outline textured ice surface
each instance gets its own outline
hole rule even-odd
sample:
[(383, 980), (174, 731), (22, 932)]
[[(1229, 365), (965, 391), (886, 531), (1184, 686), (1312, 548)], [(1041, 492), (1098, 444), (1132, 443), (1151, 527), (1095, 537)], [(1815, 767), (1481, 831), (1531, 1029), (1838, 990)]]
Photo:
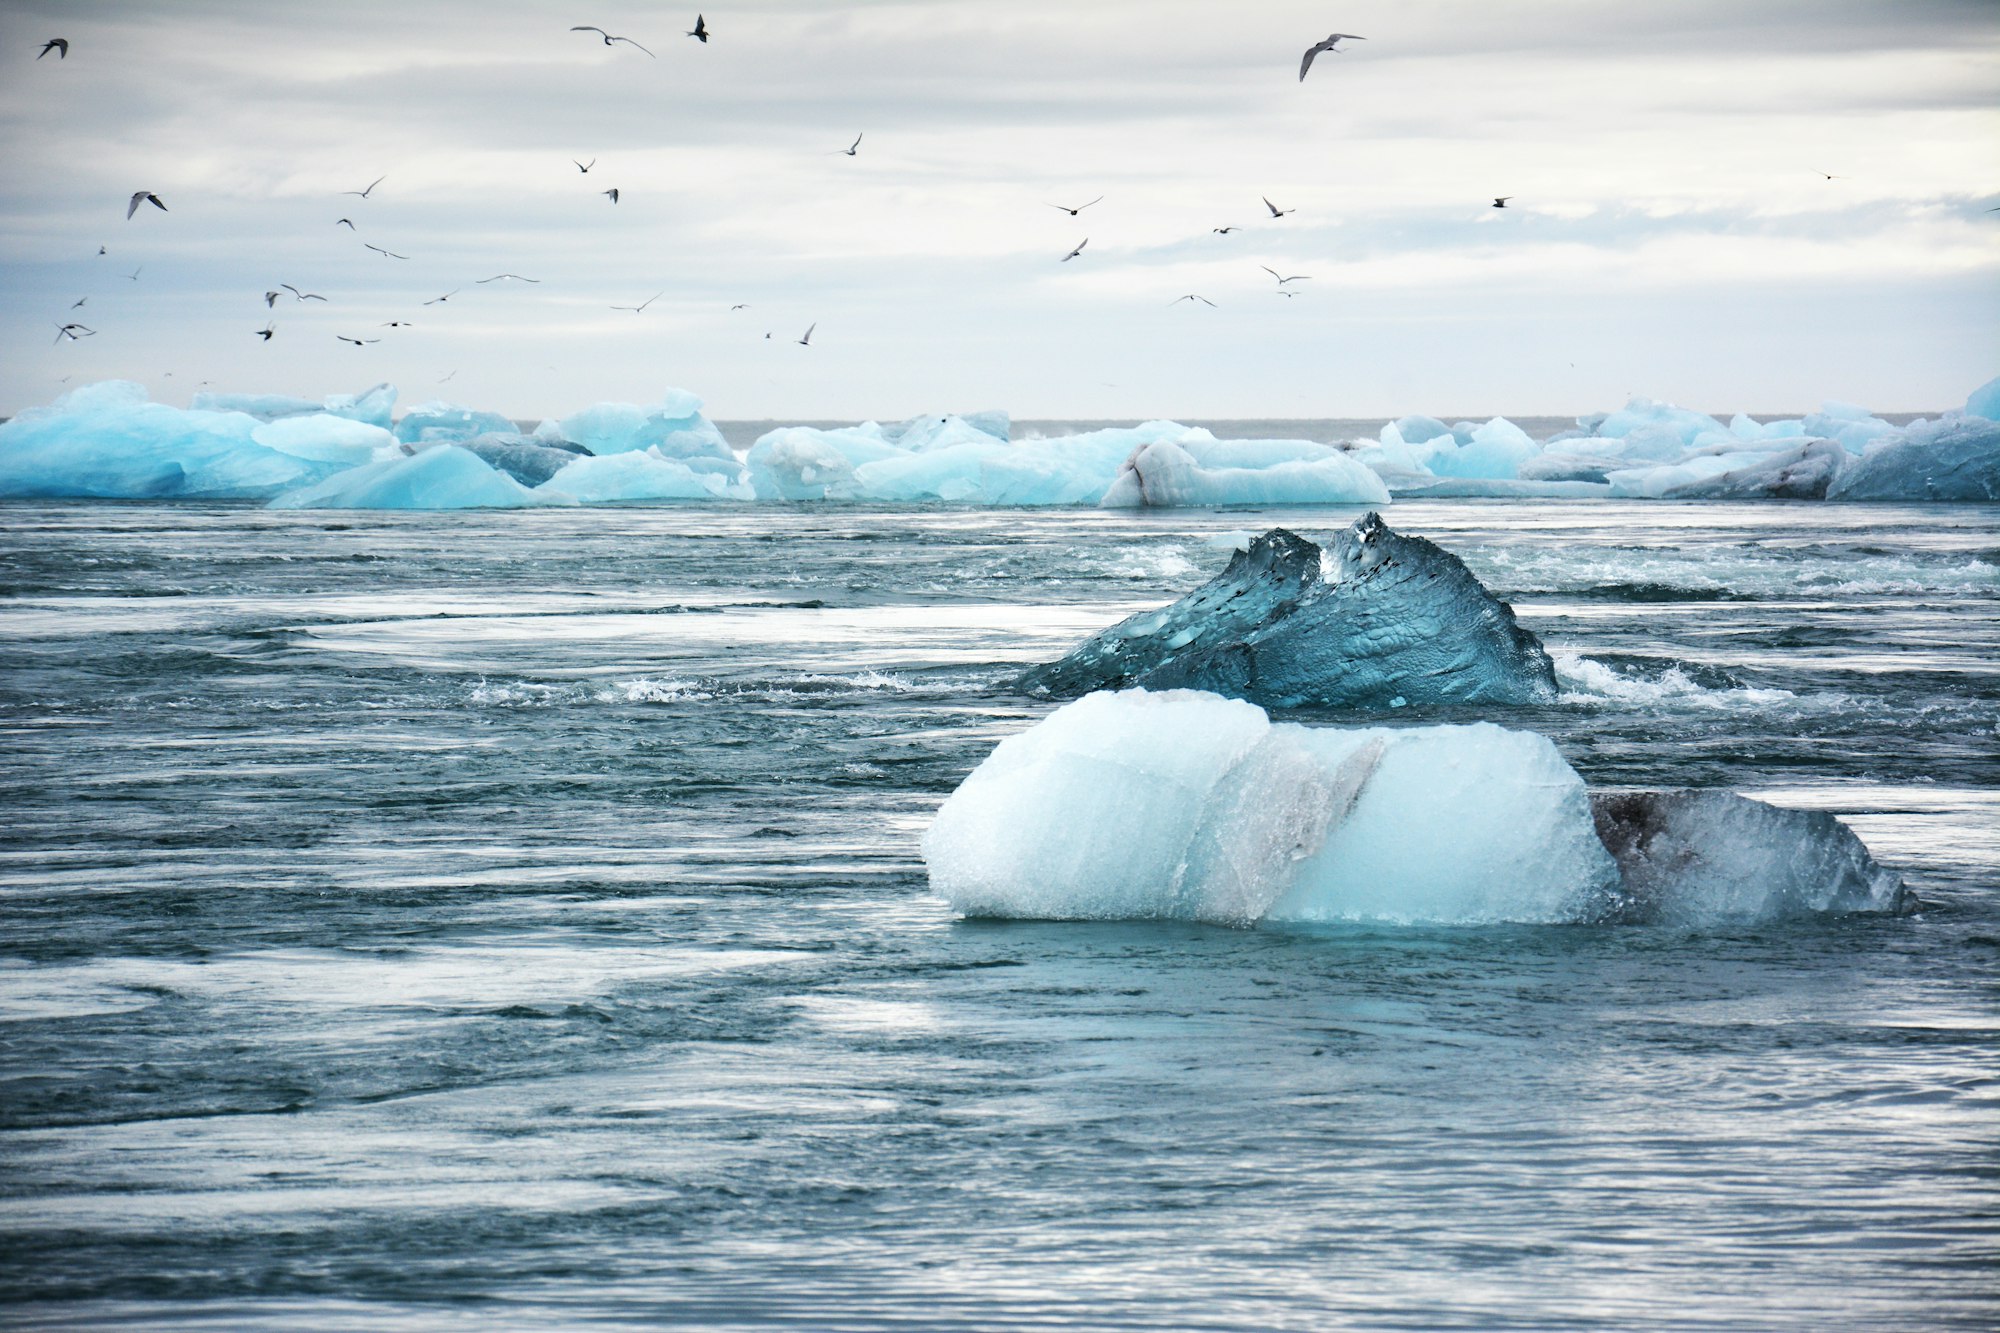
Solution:
[(1485, 724), (1406, 731), (1314, 729), (1272, 722), (1256, 706), (1195, 691), (1090, 694), (1000, 744), (942, 806), (923, 843), (933, 888), (965, 915), (1069, 919), (1170, 918), (1247, 927), (1261, 920), (1562, 921), (1587, 918), (1614, 889), (1617, 871), (1594, 835), (1584, 786), (1545, 738)]
[[(257, 433), (265, 424), (243, 413), (188, 410), (150, 402), (142, 386), (114, 380), (78, 388), (48, 406), (30, 409), (0, 426), (0, 496), (211, 499), (265, 498), (321, 476), (344, 465), (259, 443)], [(313, 453), (309, 441), (293, 441), (304, 454)]]
[(2000, 377), (1996, 377), (1973, 391), (1969, 396), (1964, 408), (1964, 415), (1992, 421), (2000, 421)]
[(322, 413), (389, 429), (398, 392), (391, 384), (377, 384), (363, 393), (329, 395), (319, 402), (287, 396), (196, 392), (191, 401), (194, 410), (241, 412), (268, 423), (291, 417)]
[(527, 487), (539, 486), (578, 458), (588, 456), (579, 446), (547, 443), (542, 439), (509, 432), (482, 435), (464, 444), (464, 448)]
[(383, 427), (356, 420), (321, 413), (317, 415), (288, 417), (255, 426), (250, 436), (259, 445), (312, 462), (354, 466), (371, 461), (380, 454), (397, 448), (394, 436)]
[(738, 482), (716, 472), (697, 472), (684, 460), (666, 457), (655, 449), (574, 458), (542, 486), (544, 493), (565, 495), (586, 504), (674, 500), (752, 499), (747, 482)]
[(1858, 837), (1831, 814), (1783, 809), (1721, 790), (1595, 794), (1592, 799), (1598, 835), (1617, 861), (1622, 875), (1622, 919), (1685, 925), (1759, 921), (1828, 913), (1895, 911), (1902, 901), (1901, 877), (1875, 864)]
[(1827, 497), (1840, 500), (1936, 501), (2000, 501), (2000, 423), (1977, 416), (1948, 417), (1938, 422), (1918, 422), (1869, 446), (1863, 456), (1849, 464), (1828, 488)]
[(439, 401), (434, 401), (411, 408), (395, 426), (396, 439), (405, 443), (451, 442), (464, 443), (482, 435), (493, 434), (506, 435), (516, 433), (515, 424), (505, 416)]
[(284, 509), (362, 509), (441, 510), (477, 508), (509, 508), (573, 502), (568, 496), (532, 491), (461, 446), (436, 444), (411, 455), (389, 457), (338, 473), (317, 483), (279, 496), (270, 507)]
[(702, 399), (684, 390), (668, 389), (658, 403), (645, 406), (609, 402), (601, 403), (563, 418), (559, 424), (564, 436), (598, 455), (655, 448), (665, 456), (685, 459), (703, 457), (734, 461), (733, 453), (713, 423), (702, 412)]
[(1187, 440), (1161, 441), (1134, 450), (1100, 500), (1106, 507), (1361, 503), (1387, 503), (1390, 493), (1378, 476), (1361, 463), (1332, 448), (1303, 442)]
[(1424, 539), (1397, 535), (1372, 512), (1322, 547), (1282, 529), (1271, 530), (1234, 557), (1221, 575), (1179, 601), (1112, 626), (1055, 663), (1034, 668), (1019, 678), (1022, 688), (1064, 696), (1129, 685), (1196, 688), (1277, 706), (1454, 702), (1523, 703), (1551, 701), (1557, 694), (1552, 664), (1536, 637), (1518, 625), (1511, 609), (1491, 596), (1457, 558)]

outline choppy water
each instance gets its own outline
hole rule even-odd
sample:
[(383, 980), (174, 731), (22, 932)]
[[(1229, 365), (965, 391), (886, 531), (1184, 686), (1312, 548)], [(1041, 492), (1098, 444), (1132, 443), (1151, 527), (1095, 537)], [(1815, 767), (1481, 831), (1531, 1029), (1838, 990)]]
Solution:
[(1458, 551), (1558, 653), (1568, 696), (1512, 721), (1549, 732), (1594, 784), (1727, 786), (1842, 813), (1930, 906), (1922, 915), (1703, 933), (1627, 928), (1267, 931), (957, 921), (927, 894), (915, 843), (929, 813), (992, 744), (1044, 711), (1003, 687), (1010, 672), (1218, 570), (1234, 532), (1344, 522), (1342, 514), (644, 509), (341, 517), (224, 507), (6, 506), (0, 555), (0, 1318), (27, 1324), (517, 1325), (1273, 1328), (1989, 1327), (2000, 1315), (2000, 991), (2000, 512), (1970, 508), (1429, 503), (1398, 504), (1390, 521)]

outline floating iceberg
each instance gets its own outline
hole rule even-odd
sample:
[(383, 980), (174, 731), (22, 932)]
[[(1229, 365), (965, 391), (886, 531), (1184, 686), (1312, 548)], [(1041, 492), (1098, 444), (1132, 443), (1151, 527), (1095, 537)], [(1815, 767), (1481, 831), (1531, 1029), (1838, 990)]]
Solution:
[(734, 463), (736, 457), (717, 428), (702, 412), (702, 399), (678, 388), (668, 389), (659, 403), (644, 406), (606, 401), (563, 418), (559, 424), (563, 436), (597, 455), (652, 449), (667, 457), (685, 459), (704, 457)]
[(1856, 837), (1828, 816), (1784, 811), (1725, 793), (1656, 793), (1593, 798), (1547, 738), (1486, 724), (1408, 729), (1335, 729), (1273, 723), (1257, 706), (1195, 691), (1087, 695), (999, 745), (942, 805), (922, 844), (932, 887), (963, 915), (1041, 919), (1176, 919), (1227, 925), (1365, 921), (1442, 924), (1655, 922), (1699, 927), (1817, 913), (1895, 910), (1900, 882), (1872, 862)]
[(510, 432), (481, 435), (465, 443), (463, 447), (489, 465), (528, 487), (540, 486), (577, 459), (590, 456), (580, 446)]
[(1099, 502), (1106, 507), (1369, 503), (1386, 503), (1391, 496), (1380, 478), (1361, 463), (1330, 447), (1291, 441), (1220, 441), (1189, 436), (1179, 441), (1160, 441), (1135, 449)]
[(503, 472), (498, 471), (470, 451), (457, 445), (436, 445), (409, 455), (394, 455), (338, 473), (315, 484), (279, 496), (269, 507), (276, 509), (356, 509), (445, 510), (480, 508), (512, 508), (576, 502), (567, 495), (528, 489)]
[(373, 425), (385, 430), (390, 428), (398, 390), (384, 382), (358, 395), (329, 395), (317, 403), (304, 399), (278, 395), (258, 395), (197, 392), (192, 399), (192, 409), (200, 411), (239, 412), (265, 422), (274, 422), (293, 417), (324, 414)]
[(552, 495), (563, 495), (585, 504), (673, 500), (753, 499), (747, 482), (734, 481), (716, 472), (698, 472), (682, 460), (666, 457), (654, 449), (575, 458), (541, 485), (541, 490)]
[(410, 444), (441, 443), (464, 443), (485, 434), (510, 435), (516, 433), (516, 423), (498, 414), (434, 400), (411, 408), (394, 426), (398, 441)]
[(1876, 440), (1833, 481), (1826, 492), (1828, 499), (1895, 501), (2000, 501), (2000, 422), (1969, 415), (1932, 422), (1918, 422), (1893, 435)]
[(1097, 635), (1055, 663), (1034, 668), (1018, 679), (1022, 688), (1064, 697), (1128, 685), (1196, 688), (1276, 706), (1464, 702), (1515, 704), (1550, 702), (1557, 696), (1553, 667), (1539, 640), (1518, 625), (1511, 608), (1491, 596), (1459, 559), (1424, 539), (1397, 535), (1372, 512), (1338, 535), (1327, 549), (1281, 529), (1272, 529), (1233, 557), (1221, 575), (1176, 603), (1129, 619)]

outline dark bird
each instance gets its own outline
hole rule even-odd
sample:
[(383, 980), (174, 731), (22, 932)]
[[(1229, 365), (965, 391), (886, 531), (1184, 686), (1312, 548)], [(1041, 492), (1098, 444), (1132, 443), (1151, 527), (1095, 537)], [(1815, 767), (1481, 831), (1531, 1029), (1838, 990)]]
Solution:
[(731, 312), (743, 309), (748, 308), (747, 304), (738, 304), (730, 307)]
[(384, 248), (372, 244), (364, 243), (366, 248), (381, 254), (389, 259), (408, 260), (409, 256), (389, 251)]
[(133, 273), (127, 276), (128, 280), (137, 281), (140, 275), (143, 271), (143, 264), (135, 269)]
[(86, 303), (88, 298), (86, 297), (81, 298), (70, 307), (72, 310), (83, 307)]
[(859, 145), (865, 136), (865, 132), (862, 134), (858, 134), (856, 139), (852, 145), (846, 150), (842, 150), (845, 155), (852, 157), (856, 156)]
[(1213, 302), (1204, 297), (1194, 294), (1187, 294), (1174, 300), (1169, 304), (1177, 304), (1184, 301), (1198, 301), (1213, 308), (1218, 308)]
[(1072, 217), (1079, 216), (1082, 211), (1098, 202), (1102, 202), (1104, 196), (1100, 196), (1083, 205), (1072, 207), (1064, 205), (1049, 205), (1067, 213)]
[(1830, 181), (1838, 179), (1845, 179), (1843, 177), (1821, 171), (1815, 173), (1820, 174), (1825, 180)]
[(422, 302), (421, 304), (426, 306), (434, 304), (444, 303), (463, 289), (454, 289), (454, 291), (433, 299)]
[(344, 217), (337, 220), (336, 225), (345, 225), (351, 230), (355, 230), (354, 225), (350, 219)]
[(633, 307), (624, 307), (614, 306), (609, 308), (615, 310), (627, 310), (637, 313), (643, 312), (646, 308), (659, 299), (665, 294), (661, 292), (640, 305)]
[(413, 323), (406, 321), (388, 321), (380, 326), (393, 328), (404, 327), (413, 327)]
[(1292, 298), (1296, 297), (1298, 293), (1284, 288), (1280, 288), (1274, 293), (1283, 297)]
[(1225, 235), (1229, 234), (1236, 230), (1241, 230), (1239, 226), (1232, 225), (1230, 226), (1220, 227), (1211, 229), (1214, 234)]
[(138, 191), (132, 195), (128, 204), (127, 220), (131, 220), (140, 204), (149, 202), (162, 211), (168, 211), (165, 205), (156, 194), (148, 191)]
[(60, 60), (66, 60), (70, 44), (67, 38), (55, 38), (46, 42), (37, 56), (37, 61), (53, 50), (57, 51)]
[(1505, 196), (1503, 197), (1495, 197), (1492, 207), (1496, 209), (1504, 209), (1507, 205), (1508, 201), (1516, 196)]
[(811, 337), (816, 328), (816, 322), (810, 325), (804, 336), (797, 343), (802, 346), (809, 346)]
[(280, 284), (283, 289), (292, 292), (298, 301), (316, 300), (324, 302), (328, 299), (322, 295), (313, 293), (306, 293), (289, 284)]
[(619, 202), (620, 194), (620, 190), (615, 187), (599, 193), (608, 197), (615, 206)]
[(1305, 52), (1300, 67), (1299, 80), (1303, 82), (1317, 55), (1323, 51), (1339, 53), (1338, 43), (1344, 40), (1365, 40), (1365, 38), (1352, 34), (1334, 33), (1322, 42), (1316, 44)]
[(108, 254), (108, 249), (101, 245), (99, 250), (97, 253), (100, 257)]
[(386, 174), (371, 183), (366, 189), (359, 191), (342, 191), (342, 195), (352, 195), (364, 198), (368, 198), (371, 194), (373, 189), (386, 179)]
[(1293, 281), (1304, 280), (1311, 280), (1311, 275), (1282, 276), (1267, 266), (1260, 266), (1265, 271), (1277, 279), (1281, 287), (1286, 285)]
[(455, 369), (436, 382), (440, 384), (450, 381), (457, 373)]
[(684, 34), (695, 38), (703, 44), (707, 44), (709, 33), (705, 24), (705, 18), (698, 13), (696, 27)]
[(571, 31), (584, 31), (598, 33), (603, 39), (603, 44), (609, 46), (620, 42), (632, 45), (650, 56), (655, 55), (649, 49), (631, 39), (625, 37), (612, 35), (597, 27), (586, 25), (572, 26)]
[(520, 275), (509, 273), (503, 273), (484, 279), (476, 280), (476, 284), (482, 284), (507, 279), (539, 284), (540, 280), (524, 277)]
[(336, 335), (338, 339), (343, 342), (352, 344), (358, 347), (371, 344), (378, 343), (381, 339), (374, 339), (366, 340), (350, 337), (343, 335)]
[(1274, 220), (1296, 212), (1296, 208), (1279, 210), (1266, 196), (1262, 200)]
[(574, 165), (576, 165), (581, 173), (587, 174), (592, 167), (596, 164), (597, 159), (594, 156), (590, 163), (586, 164), (573, 160)]
[(1066, 263), (1081, 255), (1088, 243), (1087, 236), (1080, 244), (1063, 257), (1060, 262)]
[(274, 326), (267, 322), (267, 325), (261, 330), (255, 331), (255, 336), (259, 336), (263, 340), (267, 342), (271, 340), (274, 335)]
[(78, 323), (69, 323), (59, 327), (58, 336), (54, 343), (60, 343), (65, 337), (74, 342), (84, 336), (94, 336), (95, 331)]

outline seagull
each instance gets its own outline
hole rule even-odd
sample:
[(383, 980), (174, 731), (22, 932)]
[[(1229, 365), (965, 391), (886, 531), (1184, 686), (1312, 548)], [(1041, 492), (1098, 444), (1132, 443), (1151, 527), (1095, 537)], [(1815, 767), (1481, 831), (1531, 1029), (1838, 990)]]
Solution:
[(270, 341), (274, 335), (274, 326), (268, 322), (264, 329), (255, 331), (255, 336), (258, 336), (266, 342)]
[(108, 254), (108, 250), (106, 247), (101, 245), (99, 251), (97, 252), (99, 256), (104, 256)]
[(393, 328), (402, 327), (413, 327), (413, 324), (407, 321), (389, 321), (380, 326)]
[(297, 300), (301, 302), (308, 300), (317, 300), (323, 302), (327, 300), (323, 295), (303, 292), (289, 284), (280, 284), (282, 288), (292, 292)]
[(422, 302), (421, 304), (426, 306), (434, 304), (444, 303), (463, 289), (454, 289), (454, 291), (433, 299)]
[(1074, 207), (1057, 204), (1049, 205), (1065, 212), (1074, 217), (1079, 216), (1083, 210), (1103, 200), (1102, 195), (1086, 204)]
[(586, 164), (573, 160), (573, 164), (576, 165), (581, 173), (587, 174), (592, 167), (596, 164), (597, 159), (594, 156), (590, 163)]
[(705, 18), (698, 12), (696, 28), (684, 34), (695, 38), (703, 44), (707, 43), (709, 34), (705, 24)]
[(599, 193), (608, 197), (614, 205), (619, 202), (620, 194), (620, 190), (615, 187)]
[(65, 338), (75, 342), (82, 336), (94, 336), (95, 331), (78, 323), (69, 323), (59, 327), (58, 337), (54, 342), (59, 343)]
[(349, 337), (345, 335), (336, 335), (339, 340), (346, 343), (350, 343), (358, 347), (371, 344), (378, 343), (381, 339), (372, 339), (366, 340)]
[(1177, 304), (1184, 301), (1199, 301), (1213, 308), (1218, 308), (1213, 302), (1204, 297), (1194, 294), (1187, 294), (1174, 300), (1169, 304)]
[(1300, 69), (1299, 80), (1303, 82), (1317, 55), (1323, 51), (1339, 53), (1338, 43), (1344, 40), (1367, 40), (1357, 35), (1340, 33), (1333, 33), (1326, 39), (1310, 48), (1304, 54)]
[(845, 155), (852, 157), (856, 156), (859, 145), (865, 136), (865, 132), (862, 134), (858, 134), (856, 139), (853, 144), (847, 150), (842, 150)]
[(273, 308), (276, 300), (280, 293), (277, 291), (267, 291), (263, 294), (268, 308)]
[(1280, 210), (1266, 196), (1262, 200), (1274, 220), (1296, 212), (1296, 208)]
[(143, 203), (149, 202), (162, 211), (168, 211), (165, 205), (155, 193), (143, 190), (133, 193), (128, 204), (127, 220), (131, 219), (139, 206)]
[(1516, 196), (1505, 196), (1503, 197), (1495, 197), (1492, 207), (1496, 209), (1504, 209), (1510, 199)]
[(1225, 235), (1229, 234), (1236, 230), (1241, 230), (1240, 226), (1232, 225), (1230, 226), (1220, 227), (1211, 229), (1214, 234)]
[(59, 37), (46, 42), (37, 56), (37, 61), (53, 50), (57, 51), (60, 60), (66, 60), (69, 47), (69, 40)]
[(539, 284), (540, 280), (524, 277), (520, 275), (509, 273), (503, 273), (484, 279), (476, 280), (476, 284), (482, 284), (507, 279)]
[(83, 307), (86, 303), (88, 298), (86, 296), (81, 298), (70, 307), (71, 310)]
[(450, 381), (458, 373), (455, 369), (436, 382), (440, 384)]
[(647, 48), (633, 40), (625, 37), (612, 35), (597, 27), (588, 25), (571, 26), (570, 31), (585, 31), (598, 33), (603, 39), (603, 44), (607, 46), (620, 42), (632, 45), (651, 57), (655, 55)]
[(1845, 177), (1839, 176), (1821, 171), (1816, 171), (1816, 174), (1820, 174), (1825, 180), (1830, 181), (1838, 179), (1845, 179)]
[(1311, 280), (1311, 275), (1296, 275), (1288, 277), (1279, 275), (1276, 270), (1271, 269), (1267, 266), (1260, 266), (1265, 271), (1277, 279), (1281, 287), (1286, 285), (1293, 281), (1304, 280)]
[(403, 260), (408, 260), (409, 256), (389, 251), (381, 247), (370, 244), (364, 243), (366, 248), (379, 253), (388, 258)]
[(1061, 262), (1066, 263), (1081, 255), (1088, 242), (1087, 236), (1080, 244), (1062, 258)]
[(810, 325), (804, 336), (797, 343), (802, 346), (809, 346), (811, 337), (816, 327), (816, 322)]
[(737, 304), (730, 307), (731, 312), (748, 308), (747, 302), (746, 304)]
[(360, 191), (342, 191), (342, 195), (354, 195), (365, 199), (369, 197), (373, 189), (386, 179), (386, 175), (378, 178), (365, 189)]
[(137, 281), (143, 269), (143, 264), (135, 269), (133, 273), (127, 276), (128, 280)]
[(336, 225), (343, 225), (348, 226), (350, 230), (355, 230), (354, 225), (350, 219), (344, 217), (337, 220)]
[(615, 310), (627, 310), (637, 313), (642, 313), (645, 309), (665, 294), (661, 292), (640, 305), (635, 307), (622, 307), (614, 306), (609, 308)]

